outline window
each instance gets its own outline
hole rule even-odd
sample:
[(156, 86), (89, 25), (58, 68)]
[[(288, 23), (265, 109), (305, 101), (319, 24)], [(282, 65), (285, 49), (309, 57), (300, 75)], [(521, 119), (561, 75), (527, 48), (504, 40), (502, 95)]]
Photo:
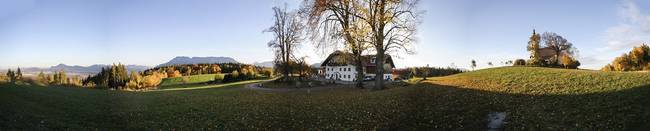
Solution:
[(342, 68), (339, 68), (339, 71), (342, 71)]
[(374, 57), (372, 58), (371, 59), (371, 63), (375, 63), (376, 62), (376, 58)]

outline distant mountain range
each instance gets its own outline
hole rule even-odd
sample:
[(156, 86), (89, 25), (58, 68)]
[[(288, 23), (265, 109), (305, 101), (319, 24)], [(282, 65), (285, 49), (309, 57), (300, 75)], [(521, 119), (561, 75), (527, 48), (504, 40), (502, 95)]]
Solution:
[[(99, 73), (101, 69), (110, 66), (106, 64), (96, 64), (88, 66), (71, 65), (61, 64), (57, 64), (59, 65), (44, 68), (34, 67), (26, 67), (21, 68), (21, 71), (26, 74), (36, 74), (42, 71), (46, 73), (50, 73), (62, 70), (65, 70), (66, 73), (74, 75), (91, 75)], [(190, 64), (215, 63), (240, 63), (234, 59), (230, 57), (194, 57), (178, 56), (165, 63), (158, 65), (157, 67), (173, 65)], [(140, 72), (152, 68), (152, 67), (140, 65), (125, 65), (126, 69), (130, 71), (135, 71)], [(265, 61), (261, 62), (255, 62), (251, 64), (253, 65), (263, 67), (273, 67), (275, 64), (271, 61)]]
[(272, 61), (265, 61), (263, 62), (255, 62), (251, 65), (262, 67), (274, 67), (274, 62)]
[[(60, 65), (53, 66), (46, 68), (28, 67), (30, 68), (21, 68), (21, 71), (25, 73), (26, 74), (36, 74), (42, 71), (48, 73), (54, 72), (58, 71), (63, 70), (67, 73), (71, 74), (86, 75), (95, 74), (100, 72), (102, 68), (110, 66), (111, 65), (101, 64), (97, 64), (89, 66), (80, 66), (76, 65), (72, 66), (64, 64), (58, 64)], [(126, 69), (130, 71), (136, 71), (138, 72), (143, 71), (150, 68), (151, 67), (139, 65), (125, 65)]]
[(173, 65), (190, 64), (217, 63), (240, 63), (235, 60), (235, 59), (228, 57), (193, 57), (179, 56), (174, 58), (168, 62), (159, 65), (156, 67), (168, 66)]

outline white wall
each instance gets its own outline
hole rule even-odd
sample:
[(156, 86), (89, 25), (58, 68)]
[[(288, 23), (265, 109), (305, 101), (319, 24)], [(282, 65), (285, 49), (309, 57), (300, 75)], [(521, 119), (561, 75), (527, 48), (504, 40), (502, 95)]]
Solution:
[[(357, 71), (355, 70), (355, 66), (351, 65), (347, 65), (345, 66), (326, 66), (325, 71), (325, 78), (328, 79), (337, 79), (343, 81), (354, 81), (356, 78)], [(390, 72), (388, 72), (384, 74), (384, 79), (394, 79), (394, 78)], [(365, 76), (370, 76), (374, 77), (376, 75), (374, 74), (365, 74)], [(337, 76), (338, 74), (338, 78)]]
[(345, 66), (326, 66), (325, 71), (325, 78), (328, 79), (337, 79), (344, 81), (352, 81), (356, 79), (356, 73), (357, 73), (354, 66), (352, 65), (347, 65)]

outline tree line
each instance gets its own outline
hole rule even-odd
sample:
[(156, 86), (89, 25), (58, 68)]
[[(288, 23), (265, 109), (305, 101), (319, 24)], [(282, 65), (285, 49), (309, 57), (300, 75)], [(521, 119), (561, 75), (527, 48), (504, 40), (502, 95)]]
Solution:
[(399, 78), (402, 79), (408, 79), (417, 77), (421, 77), (426, 79), (426, 77), (431, 77), (446, 76), (465, 72), (462, 69), (449, 67), (431, 67), (425, 66), (427, 67), (411, 67), (399, 69), (396, 69), (393, 71), (397, 73)]
[(46, 74), (42, 71), (38, 73), (36, 77), (26, 77), (28, 78), (23, 77), (23, 74), (20, 68), (17, 68), (15, 72), (14, 70), (8, 69), (4, 76), (0, 76), (0, 80), (2, 80), (10, 83), (19, 84), (33, 84), (45, 86), (48, 85), (54, 85), (77, 86), (82, 86), (82, 80), (79, 76), (75, 75), (71, 76), (67, 75), (64, 70), (57, 71), (50, 74)]
[(604, 66), (601, 70), (604, 71), (633, 71), (650, 70), (650, 47), (644, 43), (640, 45), (633, 47), (631, 51), (627, 53), (625, 53), (620, 56), (615, 58), (611, 63)]
[(17, 70), (15, 72), (10, 69), (8, 69), (8, 71), (6, 73), (5, 77), (2, 77), (8, 82), (13, 83), (18, 81), (22, 79), (22, 72), (20, 68), (17, 68)]
[[(175, 65), (151, 68), (141, 72), (132, 71), (129, 73), (123, 64), (114, 64), (111, 66), (103, 68), (98, 74), (90, 76), (83, 80), (83, 85), (91, 87), (105, 87), (111, 89), (121, 89), (136, 90), (154, 88), (158, 86), (164, 78), (178, 77), (205, 74), (220, 74), (223, 72), (229, 72), (224, 75), (216, 75), (215, 79), (215, 82), (231, 82), (258, 78), (260, 72), (264, 75), (271, 76), (273, 72), (268, 69), (251, 65), (234, 63), (225, 63), (221, 64), (195, 64)], [(223, 77), (221, 78), (216, 78), (217, 77)]]

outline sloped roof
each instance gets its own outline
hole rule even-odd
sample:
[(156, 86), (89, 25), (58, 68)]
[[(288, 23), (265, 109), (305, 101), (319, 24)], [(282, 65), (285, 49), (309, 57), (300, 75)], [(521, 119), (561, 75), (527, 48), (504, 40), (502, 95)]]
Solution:
[[(351, 53), (338, 50), (329, 55), (321, 65), (323, 67), (327, 65), (346, 65), (348, 64), (353, 65), (357, 65), (354, 62), (353, 58)], [(362, 56), (362, 62), (363, 66), (377, 66), (373, 63), (371, 63), (371, 58), (375, 58), (375, 55), (366, 55)], [(394, 63), (391, 56), (387, 54), (385, 56), (385, 63), (389, 63), (392, 67), (395, 67)]]

